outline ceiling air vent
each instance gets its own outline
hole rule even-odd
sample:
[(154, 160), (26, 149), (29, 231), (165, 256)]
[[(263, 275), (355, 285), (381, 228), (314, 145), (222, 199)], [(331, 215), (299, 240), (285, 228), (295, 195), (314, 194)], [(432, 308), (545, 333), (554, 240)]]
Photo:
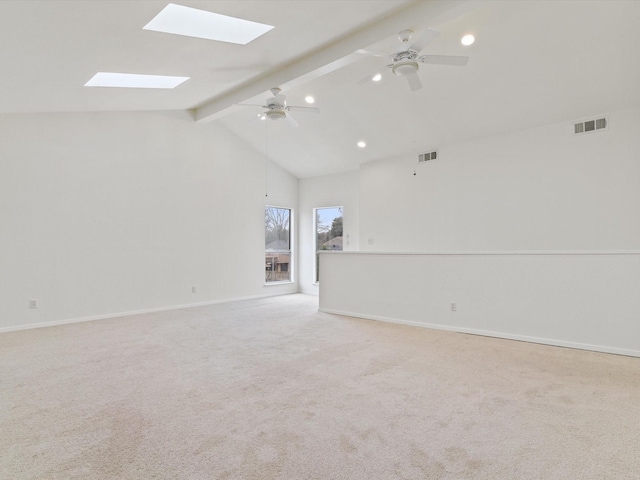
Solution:
[(602, 118), (587, 120), (580, 122), (574, 124), (574, 135), (582, 134), (607, 129), (608, 125), (608, 120), (606, 117), (602, 117)]
[(428, 161), (437, 159), (438, 155), (438, 150), (433, 150), (433, 151), (422, 153), (418, 155), (418, 162), (420, 163)]

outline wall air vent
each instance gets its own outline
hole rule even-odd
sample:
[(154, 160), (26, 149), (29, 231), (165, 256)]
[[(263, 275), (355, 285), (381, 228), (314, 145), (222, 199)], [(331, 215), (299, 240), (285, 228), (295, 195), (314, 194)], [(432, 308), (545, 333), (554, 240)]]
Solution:
[(420, 163), (428, 161), (437, 159), (438, 157), (438, 151), (437, 149), (432, 151), (419, 154), (418, 157), (418, 162)]
[(603, 118), (592, 119), (579, 122), (574, 124), (574, 134), (576, 135), (598, 131), (603, 130), (608, 128), (608, 121), (607, 117), (601, 117)]

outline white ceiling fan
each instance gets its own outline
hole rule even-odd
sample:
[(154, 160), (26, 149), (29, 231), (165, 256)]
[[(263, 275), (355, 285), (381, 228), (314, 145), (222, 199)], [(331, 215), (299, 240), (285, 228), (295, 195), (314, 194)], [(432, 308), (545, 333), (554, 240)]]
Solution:
[[(424, 33), (417, 41), (410, 43), (411, 39), (415, 33), (411, 30), (404, 30), (398, 33), (397, 38), (402, 42), (402, 46), (393, 53), (384, 53), (366, 50), (357, 50), (356, 53), (381, 57), (390, 58), (393, 62), (387, 65), (391, 70), (394, 75), (406, 78), (411, 90), (415, 91), (422, 88), (422, 83), (418, 75), (420, 63), (429, 64), (435, 64), (457, 66), (465, 66), (468, 62), (469, 58), (465, 56), (437, 55), (420, 55), (421, 51), (441, 33), (432, 29), (427, 29)], [(357, 84), (364, 84), (375, 80), (373, 78), (380, 74), (376, 72), (360, 80)]]
[(284, 120), (290, 127), (298, 127), (299, 123), (293, 118), (290, 112), (291, 110), (302, 111), (306, 111), (315, 113), (319, 113), (319, 109), (314, 107), (296, 106), (286, 104), (286, 96), (282, 94), (280, 88), (275, 87), (270, 90), (273, 96), (267, 100), (265, 105), (249, 104), (236, 104), (240, 106), (259, 107), (267, 110), (257, 115), (257, 118), (252, 121), (269, 119), (270, 120)]

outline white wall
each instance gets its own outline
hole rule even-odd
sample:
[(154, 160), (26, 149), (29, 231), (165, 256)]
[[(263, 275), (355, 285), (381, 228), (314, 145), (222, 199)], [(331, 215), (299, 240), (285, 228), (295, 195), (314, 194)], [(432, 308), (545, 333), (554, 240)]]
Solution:
[(590, 250), (640, 249), (640, 178), (640, 109), (610, 112), (608, 130), (579, 136), (573, 136), (570, 122), (561, 123), (440, 148), (440, 159), (419, 165), (415, 157), (391, 159), (363, 165), (360, 170), (360, 246), (363, 251), (428, 252), (435, 251)]
[[(640, 357), (640, 297), (637, 293), (640, 282), (640, 252), (617, 253), (443, 254), (383, 254), (364, 252), (321, 253), (319, 305), (322, 311), (413, 325), (636, 356)], [(455, 302), (455, 312), (450, 306)]]
[[(454, 145), (440, 146), (440, 159), (420, 165), (415, 157), (395, 158), (362, 165), (359, 172), (360, 253), (325, 254), (321, 255), (320, 306), (324, 311), (413, 324), (640, 356), (640, 305), (636, 291), (640, 289), (640, 134), (640, 108), (609, 113), (609, 130), (574, 137), (570, 121)], [(459, 307), (455, 315), (449, 310), (452, 301)]]
[[(264, 234), (265, 168), (263, 156), (215, 124), (197, 124), (185, 113), (102, 113), (90, 114), (0, 115), (0, 329), (234, 298), (296, 292), (298, 285), (264, 286)], [(269, 166), (269, 203), (297, 207), (297, 180), (273, 164)], [(39, 300), (39, 309), (28, 309), (29, 299)], [(199, 288), (196, 294), (191, 293), (192, 284)]]
[(318, 295), (318, 288), (314, 275), (314, 208), (337, 206), (343, 206), (343, 250), (348, 251), (358, 250), (359, 241), (359, 233), (358, 221), (359, 217), (358, 200), (359, 192), (357, 171), (349, 172), (306, 179), (300, 179), (299, 184), (299, 227), (298, 231), (299, 239), (299, 289), (304, 293)]

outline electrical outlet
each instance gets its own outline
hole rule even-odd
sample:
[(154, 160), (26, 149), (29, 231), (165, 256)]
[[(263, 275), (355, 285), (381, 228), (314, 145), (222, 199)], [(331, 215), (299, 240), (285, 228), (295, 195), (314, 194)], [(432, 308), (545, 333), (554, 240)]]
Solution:
[(374, 238), (368, 238), (368, 243), (369, 245), (373, 245), (374, 243)]
[(457, 304), (453, 302), (450, 305), (450, 309), (452, 312), (456, 312), (457, 310)]
[(31, 299), (29, 302), (29, 308), (32, 309), (37, 309), (38, 307), (38, 300), (36, 299)]
[(197, 288), (196, 286), (192, 286), (192, 292), (193, 294), (197, 293)]

